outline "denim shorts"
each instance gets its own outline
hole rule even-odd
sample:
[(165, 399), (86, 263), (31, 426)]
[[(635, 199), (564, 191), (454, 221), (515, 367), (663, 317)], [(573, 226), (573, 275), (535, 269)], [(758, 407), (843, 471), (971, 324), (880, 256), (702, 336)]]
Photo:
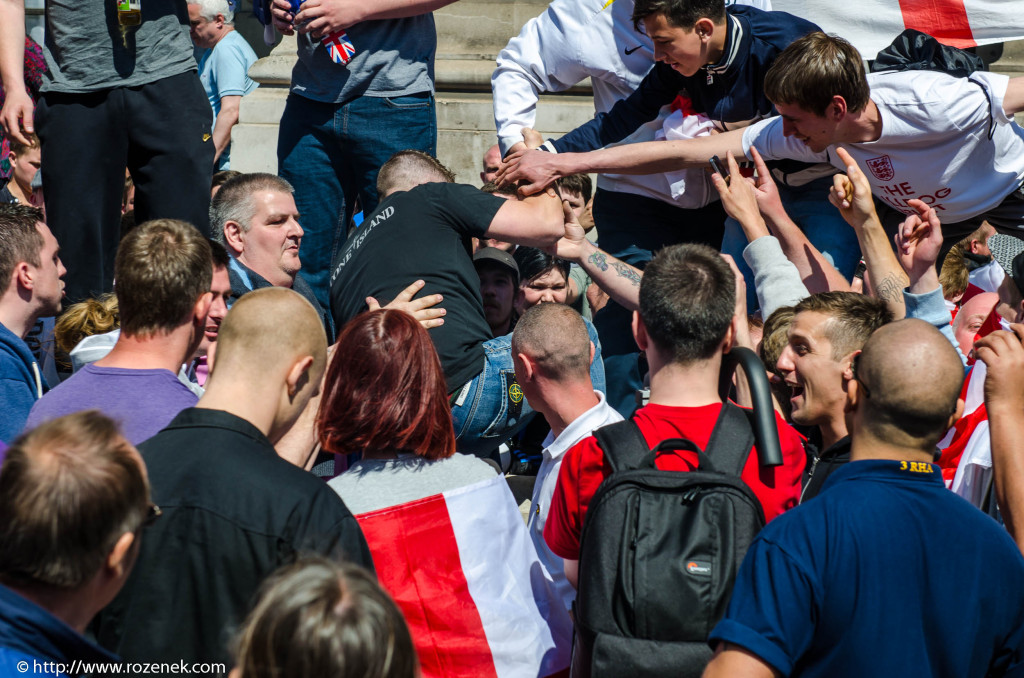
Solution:
[[(534, 413), (515, 378), (511, 347), (511, 334), (486, 341), (483, 345), (485, 355), (481, 372), (457, 392), (452, 414), (459, 452), (486, 457), (501, 444), (513, 436), (527, 424)], [(606, 388), (600, 344), (596, 331), (589, 321), (584, 320), (595, 349), (595, 355), (591, 365), (591, 378), (594, 389), (605, 392)]]

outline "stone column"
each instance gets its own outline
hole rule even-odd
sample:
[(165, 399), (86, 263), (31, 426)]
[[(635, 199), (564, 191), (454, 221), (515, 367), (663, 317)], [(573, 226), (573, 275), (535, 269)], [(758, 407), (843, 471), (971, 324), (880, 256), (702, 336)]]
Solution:
[(279, 125), (291, 80), (291, 71), (297, 59), (296, 41), (294, 37), (283, 36), (282, 41), (271, 51), (270, 55), (259, 60), (249, 69), (249, 76), (261, 86), (242, 99), (238, 123), (232, 131), (231, 168), (244, 172), (262, 172), (277, 173), (277, 158), (276, 151)]

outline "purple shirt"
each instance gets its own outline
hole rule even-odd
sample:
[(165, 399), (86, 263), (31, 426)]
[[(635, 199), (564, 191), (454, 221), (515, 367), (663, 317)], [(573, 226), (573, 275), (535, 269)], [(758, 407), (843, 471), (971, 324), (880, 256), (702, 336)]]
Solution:
[(46, 394), (32, 406), (25, 429), (35, 427), (42, 422), (82, 410), (97, 409), (118, 422), (125, 437), (134, 445), (151, 437), (163, 428), (183, 409), (194, 406), (198, 400), (197, 396), (177, 379), (176, 374), (164, 369), (132, 369), (101, 367), (89, 363), (68, 379)]

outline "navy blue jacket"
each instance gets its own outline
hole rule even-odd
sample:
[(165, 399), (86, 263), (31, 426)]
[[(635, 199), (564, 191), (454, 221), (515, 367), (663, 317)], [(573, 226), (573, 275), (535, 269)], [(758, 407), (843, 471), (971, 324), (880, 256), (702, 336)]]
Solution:
[[(0, 675), (5, 676), (79, 675), (89, 668), (73, 662), (77, 660), (87, 663), (98, 662), (121, 663), (118, 657), (93, 644), (51, 613), (4, 586), (0, 586)], [(56, 662), (68, 665), (65, 673), (59, 674), (37, 665), (43, 662)]]
[(40, 392), (47, 389), (45, 379), (41, 374), (35, 358), (24, 340), (0, 323), (0, 406), (3, 410), (0, 420), (0, 440), (9, 443), (20, 433)]
[[(598, 149), (623, 139), (642, 125), (656, 118), (661, 107), (670, 104), (681, 92), (689, 96), (697, 113), (704, 113), (723, 131), (744, 127), (776, 113), (772, 104), (763, 93), (764, 76), (780, 52), (798, 38), (821, 29), (813, 23), (784, 12), (766, 12), (746, 5), (731, 5), (726, 8), (728, 30), (722, 60), (687, 78), (664, 63), (658, 62), (631, 95), (603, 113), (552, 143), (557, 152), (584, 152)], [(797, 162), (790, 172), (808, 165)]]

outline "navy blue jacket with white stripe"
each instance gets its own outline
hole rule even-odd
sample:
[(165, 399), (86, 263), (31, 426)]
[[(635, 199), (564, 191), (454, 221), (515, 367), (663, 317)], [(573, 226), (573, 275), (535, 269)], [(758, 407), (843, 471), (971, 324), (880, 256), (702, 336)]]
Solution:
[[(656, 118), (661, 107), (670, 104), (680, 92), (690, 96), (696, 112), (706, 114), (721, 131), (739, 128), (776, 114), (774, 107), (764, 94), (763, 85), (765, 75), (779, 53), (795, 40), (809, 33), (822, 30), (815, 24), (785, 12), (767, 12), (744, 5), (731, 5), (726, 8), (728, 31), (722, 59), (687, 78), (664, 63), (657, 63), (631, 95), (615, 104), (608, 113), (599, 113), (590, 121), (551, 143), (557, 152), (584, 152), (598, 149), (623, 139), (642, 125)], [(809, 166), (804, 163), (784, 162), (789, 172)]]

